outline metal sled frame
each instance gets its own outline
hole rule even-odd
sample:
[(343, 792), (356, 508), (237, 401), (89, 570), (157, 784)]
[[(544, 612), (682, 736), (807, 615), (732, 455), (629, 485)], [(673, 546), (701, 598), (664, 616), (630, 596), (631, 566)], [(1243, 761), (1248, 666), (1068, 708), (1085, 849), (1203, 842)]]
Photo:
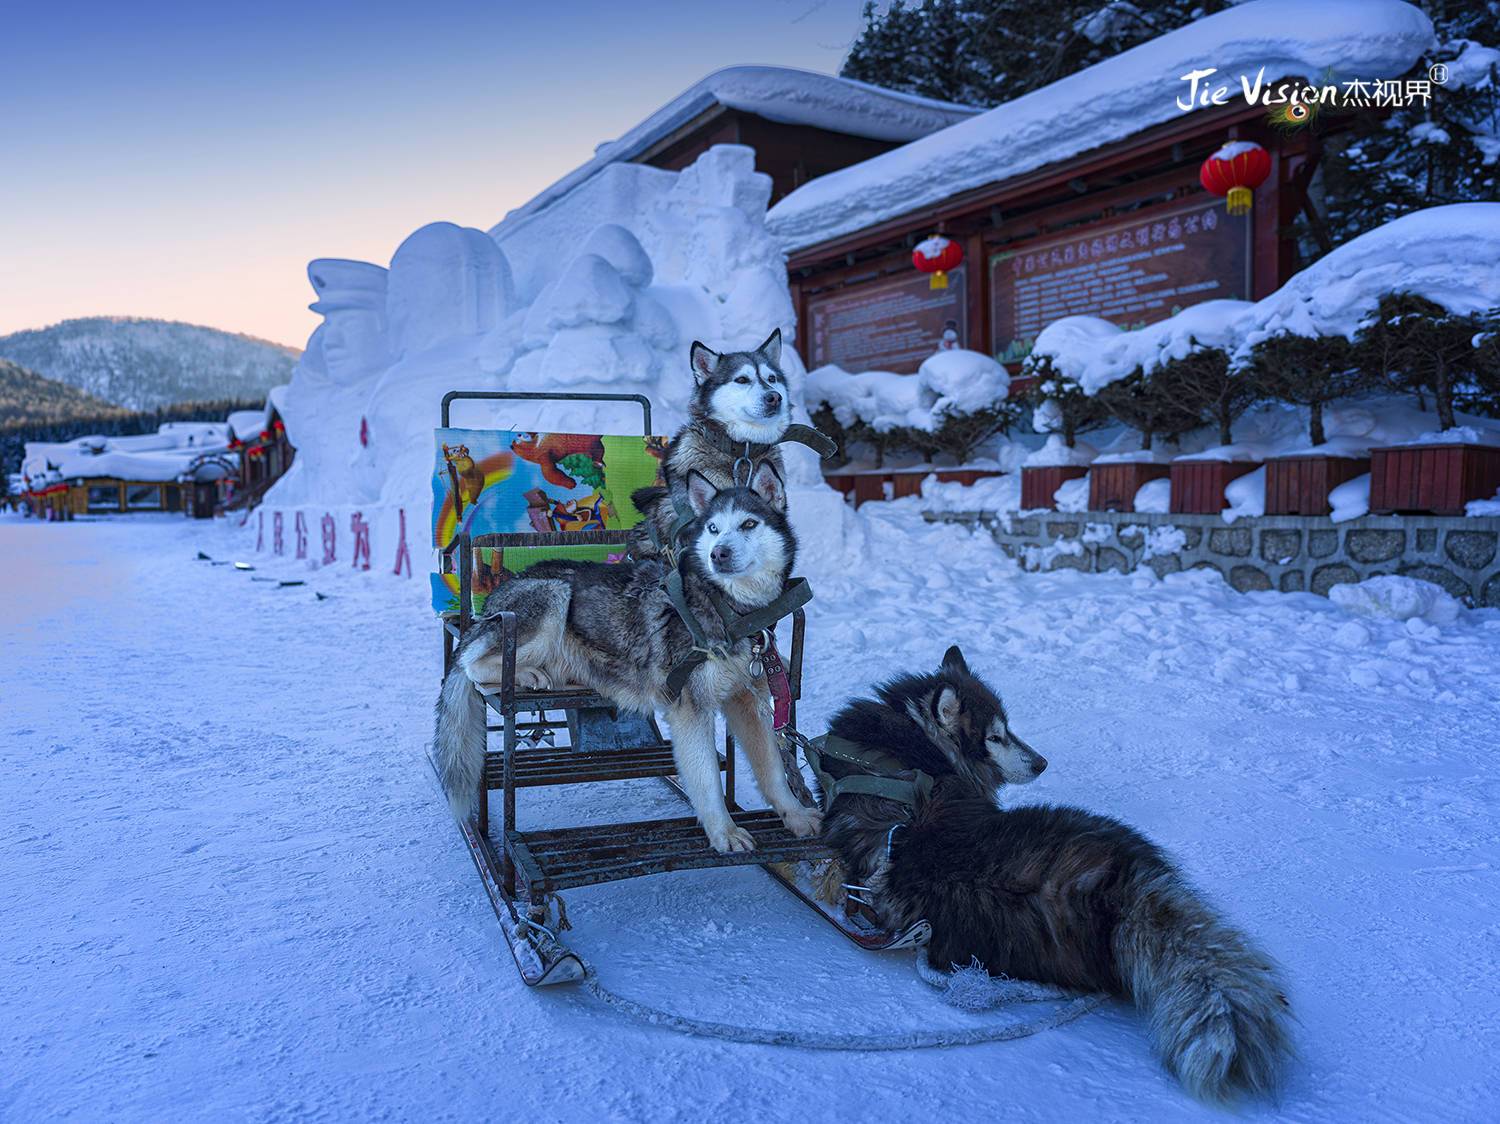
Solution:
[[(584, 966), (558, 939), (551, 922), (554, 895), (569, 888), (677, 870), (759, 864), (863, 948), (895, 948), (923, 942), (926, 933), (916, 928), (900, 936), (883, 932), (855, 913), (852, 904), (840, 909), (815, 898), (810, 865), (833, 854), (816, 839), (794, 838), (771, 810), (745, 811), (735, 803), (734, 742), (727, 734), (720, 767), (725, 773), (726, 803), (734, 821), (755, 836), (756, 850), (723, 854), (713, 851), (694, 815), (668, 819), (523, 831), (516, 819), (516, 793), (519, 788), (661, 777), (677, 788), (672, 748), (653, 718), (620, 712), (600, 694), (576, 688), (522, 691), (515, 684), (516, 618), (502, 612), (502, 681), (481, 690), (486, 702), (486, 731), (503, 734), (501, 751), (486, 750), (486, 764), (473, 812), (459, 827), (504, 931), (523, 980), (531, 987), (583, 978)], [(538, 534), (460, 534), (444, 551), (444, 569), (457, 562), (460, 589), (458, 613), (443, 617), (444, 675), (451, 669), (457, 643), (472, 622), (473, 552), (475, 548), (538, 544)], [(642, 407), (644, 434), (650, 437), (650, 403), (643, 395), (547, 394), (454, 391), (442, 399), (442, 424), (448, 428), (452, 401), (473, 399), (634, 401)], [(805, 618), (801, 609), (793, 612), (787, 666), (792, 698), (792, 721), (800, 691)], [(557, 541), (575, 545), (624, 545), (628, 530), (598, 530), (560, 534)], [(520, 745), (523, 733), (532, 736), (567, 727), (570, 746)], [(548, 711), (563, 711), (566, 720), (549, 719)], [(499, 790), (500, 799), (492, 803), (491, 790)]]

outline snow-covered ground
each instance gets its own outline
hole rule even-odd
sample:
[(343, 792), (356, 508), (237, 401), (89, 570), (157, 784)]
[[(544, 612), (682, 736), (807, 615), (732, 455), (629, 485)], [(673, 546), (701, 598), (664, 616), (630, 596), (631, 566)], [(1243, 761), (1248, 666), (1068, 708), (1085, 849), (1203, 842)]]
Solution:
[[(1021, 1042), (870, 1056), (732, 1045), (636, 1025), (575, 989), (525, 990), (424, 759), (440, 646), (421, 581), (255, 556), (251, 573), (195, 559), (245, 557), (243, 531), (147, 515), (50, 525), (0, 515), (0, 766), (5, 773), (0, 871), (0, 1120), (704, 1120), (956, 1119), (1162, 1121), (1221, 1118), (1188, 1099), (1154, 1062), (1141, 1021), (1122, 1003)], [(896, 669), (930, 667), (953, 641), (1005, 695), (1015, 728), (1053, 763), (1040, 781), (1005, 800), (1070, 802), (1129, 821), (1169, 848), (1196, 882), (1285, 964), (1303, 1052), (1280, 1103), (1249, 1115), (1289, 1121), (1497, 1120), (1500, 983), (1500, 766), (1500, 611), (1463, 611), (1450, 621), (1372, 619), (1311, 595), (1237, 594), (1211, 576), (1021, 574), (982, 533), (923, 523), (917, 498), (860, 509), (849, 554), (815, 559), (801, 727), (815, 733), (842, 700)], [(667, 875), (569, 892), (570, 942), (617, 992), (672, 1011), (755, 1026), (861, 1031), (989, 1025), (1035, 1013), (967, 1015), (945, 1006), (913, 973), (911, 953), (861, 953), (756, 868)], [(537, 825), (681, 812), (657, 782), (523, 793), (522, 817)]]

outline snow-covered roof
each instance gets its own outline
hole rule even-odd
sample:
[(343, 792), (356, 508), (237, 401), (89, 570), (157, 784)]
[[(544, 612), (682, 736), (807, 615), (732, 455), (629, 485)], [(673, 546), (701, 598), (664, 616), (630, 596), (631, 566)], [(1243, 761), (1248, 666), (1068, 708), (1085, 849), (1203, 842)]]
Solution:
[(85, 477), (94, 477), (146, 481), (172, 481), (177, 479), (195, 459), (206, 453), (228, 452), (229, 431), (227, 423), (166, 423), (154, 434), (115, 436), (86, 435), (64, 442), (27, 442), (22, 462), (23, 474), (31, 478), (33, 484)]
[(615, 140), (599, 145), (593, 158), (551, 185), (525, 204), (508, 213), (491, 234), (506, 224), (539, 212), (611, 163), (629, 161), (715, 105), (752, 113), (774, 122), (810, 126), (878, 140), (905, 142), (927, 135), (982, 112), (976, 107), (959, 105), (884, 89), (861, 82), (792, 68), (769, 66), (734, 66), (710, 74)]
[(1263, 71), (1266, 83), (1297, 76), (1315, 82), (1331, 72), (1336, 80), (1387, 78), (1404, 73), (1435, 40), (1427, 15), (1401, 0), (1253, 0), (1197, 21), (965, 121), (864, 162), (817, 178), (789, 194), (768, 212), (767, 226), (790, 252), (934, 205), (958, 193), (994, 184), (1123, 139), (1184, 114), (1178, 103), (1189, 91), (1184, 75), (1214, 67), (1205, 84), (1229, 84), (1231, 101), (1241, 101), (1241, 77), (1252, 86)]
[(253, 440), (265, 427), (268, 413), (264, 406), (259, 409), (236, 411), (228, 415), (227, 424), (233, 436), (243, 441)]

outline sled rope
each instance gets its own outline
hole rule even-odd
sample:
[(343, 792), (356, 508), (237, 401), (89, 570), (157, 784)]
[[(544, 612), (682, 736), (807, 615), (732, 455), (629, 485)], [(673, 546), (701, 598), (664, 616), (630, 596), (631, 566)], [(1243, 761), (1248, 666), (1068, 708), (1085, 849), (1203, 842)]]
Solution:
[[(1109, 997), (1104, 994), (1085, 995), (1075, 999), (1065, 1007), (1042, 1017), (1001, 1026), (963, 1030), (909, 1031), (880, 1034), (857, 1034), (747, 1027), (678, 1015), (625, 997), (601, 985), (592, 965), (584, 961), (583, 987), (598, 1000), (639, 1022), (686, 1035), (743, 1043), (835, 1051), (874, 1052), (959, 1046), (1016, 1040), (1066, 1024), (1097, 1008)], [(1042, 1002), (1059, 996), (1019, 996), (1017, 1002)]]

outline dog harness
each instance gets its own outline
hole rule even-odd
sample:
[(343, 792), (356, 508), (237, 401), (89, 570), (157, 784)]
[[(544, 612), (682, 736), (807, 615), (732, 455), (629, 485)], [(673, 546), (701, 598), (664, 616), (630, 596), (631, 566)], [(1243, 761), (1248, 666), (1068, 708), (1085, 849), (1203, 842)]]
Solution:
[(707, 595), (724, 628), (727, 643), (721, 648), (710, 645), (705, 630), (687, 603), (680, 570), (674, 570), (663, 580), (662, 585), (679, 617), (689, 632), (693, 642), (692, 650), (668, 673), (666, 685), (669, 696), (675, 700), (692, 672), (712, 655), (722, 659), (734, 644), (764, 631), (769, 632), (776, 622), (806, 604), (813, 596), (805, 577), (791, 578), (782, 593), (767, 605), (745, 614), (739, 614), (717, 590), (709, 589)]
[[(934, 782), (932, 776), (924, 772), (907, 768), (895, 757), (880, 750), (865, 747), (831, 732), (802, 742), (804, 754), (823, 791), (826, 809), (830, 809), (836, 796), (844, 794), (868, 795), (895, 801), (913, 808), (930, 793)], [(858, 771), (836, 778), (825, 767), (828, 758), (853, 767)], [(911, 780), (889, 775), (893, 773), (915, 774)]]

